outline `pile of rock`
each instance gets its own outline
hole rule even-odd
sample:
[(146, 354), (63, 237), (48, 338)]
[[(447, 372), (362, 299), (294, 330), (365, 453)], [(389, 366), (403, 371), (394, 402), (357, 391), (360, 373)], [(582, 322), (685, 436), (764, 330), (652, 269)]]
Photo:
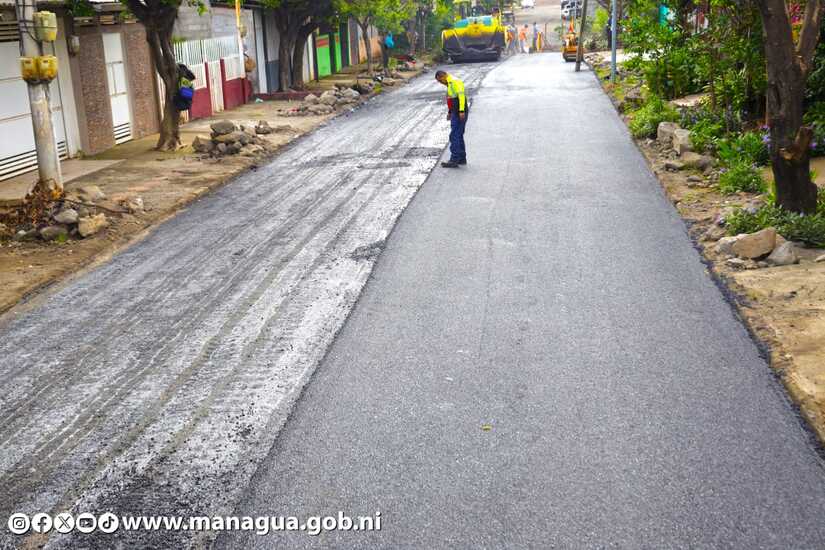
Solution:
[(211, 134), (209, 138), (197, 136), (192, 144), (193, 149), (198, 153), (215, 157), (244, 153), (251, 156), (260, 153), (265, 150), (267, 145), (266, 141), (259, 137), (279, 130), (279, 128), (273, 128), (264, 120), (259, 121), (255, 126), (249, 126), (239, 125), (229, 120), (222, 120), (211, 124)]
[(728, 258), (725, 262), (732, 267), (742, 269), (752, 269), (762, 267), (791, 265), (799, 262), (798, 255), (794, 243), (787, 241), (773, 228), (767, 228), (754, 233), (719, 238), (715, 248), (717, 253)]
[(286, 112), (286, 116), (299, 116), (324, 115), (333, 113), (336, 109), (348, 107), (355, 105), (359, 103), (362, 95), (359, 91), (352, 88), (342, 88), (336, 87), (332, 90), (328, 90), (319, 96), (310, 93), (299, 106)]
[(676, 122), (661, 122), (657, 129), (657, 138), (655, 142), (661, 153), (670, 158), (663, 163), (666, 170), (675, 171), (687, 169), (692, 169), (702, 171), (707, 175), (711, 173), (715, 162), (713, 157), (694, 152), (690, 136), (690, 131), (682, 128)]
[(627, 90), (622, 100), (618, 102), (617, 108), (622, 112), (641, 107), (644, 101), (644, 95), (642, 91), (642, 85), (640, 84)]
[[(19, 230), (14, 236), (15, 241), (31, 241), (41, 239), (47, 241), (64, 241), (71, 237), (78, 237), (85, 238), (93, 235), (110, 225), (105, 213), (97, 213), (94, 204), (105, 199), (105, 195), (98, 186), (91, 185), (79, 188), (68, 193), (65, 200), (58, 202), (53, 209), (47, 221), (37, 226)], [(142, 200), (138, 197), (130, 200), (134, 208), (143, 208)]]

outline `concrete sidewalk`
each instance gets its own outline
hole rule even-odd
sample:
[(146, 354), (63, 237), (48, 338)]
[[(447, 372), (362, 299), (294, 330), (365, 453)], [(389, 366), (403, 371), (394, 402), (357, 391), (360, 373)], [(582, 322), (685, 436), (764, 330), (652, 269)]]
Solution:
[(817, 450), (752, 341), (705, 270), (686, 231), (591, 73), (575, 73), (554, 54), (515, 57), (490, 72), (476, 98), (468, 125), (469, 167), (434, 172), (396, 226), (356, 307), (235, 511), (238, 515), (382, 516), (381, 532), (327, 531), (314, 538), (304, 532), (226, 533), (218, 540), (218, 548), (727, 548), (812, 548), (825, 546), (825, 471)]

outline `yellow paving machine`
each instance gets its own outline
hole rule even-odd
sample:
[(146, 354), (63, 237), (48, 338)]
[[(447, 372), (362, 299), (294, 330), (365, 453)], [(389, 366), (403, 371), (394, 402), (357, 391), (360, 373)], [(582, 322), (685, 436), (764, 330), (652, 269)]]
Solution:
[(456, 0), (454, 5), (458, 10), (459, 16), (453, 27), (442, 32), (442, 43), (445, 54), (452, 62), (483, 61), (498, 60), (506, 46), (506, 30), (503, 24), (500, 9), (494, 9), (486, 14), (484, 8), (476, 4), (476, 0)]

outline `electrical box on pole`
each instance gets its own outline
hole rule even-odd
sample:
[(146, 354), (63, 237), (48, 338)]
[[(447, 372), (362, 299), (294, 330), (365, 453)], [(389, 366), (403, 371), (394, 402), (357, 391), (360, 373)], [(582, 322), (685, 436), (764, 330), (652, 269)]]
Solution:
[(49, 96), (49, 83), (57, 77), (58, 63), (56, 56), (44, 54), (43, 44), (54, 42), (57, 37), (57, 19), (54, 13), (46, 11), (37, 12), (36, 0), (16, 0), (16, 5), (21, 54), (20, 63), (21, 76), (27, 84), (39, 175), (38, 186), (49, 191), (54, 196), (62, 195), (63, 187)]

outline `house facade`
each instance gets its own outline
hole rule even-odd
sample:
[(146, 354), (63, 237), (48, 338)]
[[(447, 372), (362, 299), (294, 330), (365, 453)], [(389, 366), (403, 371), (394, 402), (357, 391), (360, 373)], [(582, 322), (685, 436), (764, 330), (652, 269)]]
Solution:
[[(50, 85), (50, 96), (57, 147), (61, 159), (94, 155), (126, 141), (141, 138), (159, 131), (164, 93), (151, 58), (144, 27), (126, 13), (121, 3), (110, 0), (91, 0), (92, 9), (77, 17), (67, 9), (68, 3), (46, 1), (38, 3), (38, 9), (55, 12), (58, 20), (58, 37), (54, 43), (44, 45), (46, 53), (58, 58), (58, 76)], [(242, 37), (239, 45), (234, 5), (214, 3), (201, 15), (194, 7), (181, 6), (174, 30), (174, 45), (177, 58), (195, 73), (195, 96), (191, 110), (184, 114), (184, 120), (210, 116), (245, 103), (255, 94), (265, 97), (279, 90), (279, 35), (272, 13), (253, 0), (245, 2), (241, 11)], [(18, 27), (13, 0), (0, 0), (0, 182), (36, 169), (37, 161), (27, 87), (20, 74)], [(360, 28), (352, 20), (327, 28), (319, 29), (308, 38), (304, 53), (304, 81), (316, 80), (367, 59)], [(381, 57), (378, 34), (372, 30), (370, 38), (374, 59)]]
[[(56, 55), (58, 62), (58, 76), (50, 85), (50, 97), (57, 147), (61, 159), (82, 155), (93, 155), (124, 141), (143, 137), (159, 130), (159, 113), (155, 75), (143, 27), (133, 20), (123, 17), (122, 7), (117, 3), (95, 2), (94, 14), (83, 17), (72, 17), (61, 4), (41, 4), (40, 8), (55, 12), (58, 17), (58, 37), (55, 42), (44, 46), (46, 54)], [(0, 2), (0, 146), (0, 181), (36, 168), (36, 154), (27, 87), (20, 74), (20, 47), (14, 6)]]

